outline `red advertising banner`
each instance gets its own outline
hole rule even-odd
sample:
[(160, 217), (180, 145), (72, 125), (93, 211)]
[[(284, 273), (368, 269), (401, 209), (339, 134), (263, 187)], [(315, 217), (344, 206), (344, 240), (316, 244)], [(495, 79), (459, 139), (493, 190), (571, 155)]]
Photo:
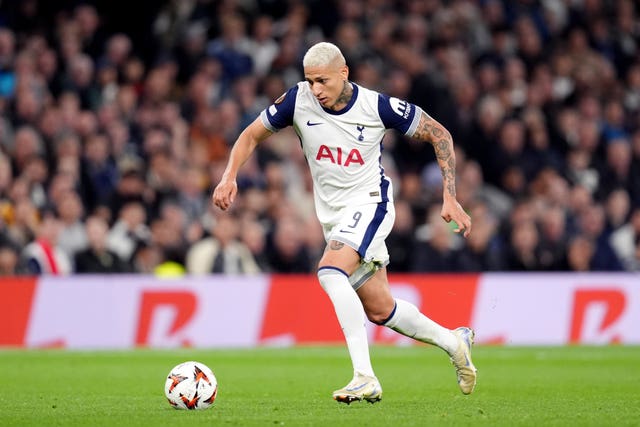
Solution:
[(509, 345), (560, 345), (572, 343), (599, 344), (626, 343), (640, 344), (640, 330), (637, 326), (640, 322), (640, 274), (608, 274), (604, 273), (574, 274), (541, 274), (486, 274), (481, 276), (471, 322), (482, 342)]
[(23, 346), (27, 326), (30, 318), (31, 304), (36, 284), (36, 278), (2, 278), (0, 281), (0, 315), (2, 318), (2, 327), (0, 327), (0, 345), (9, 346)]
[[(343, 337), (329, 300), (314, 275), (230, 276), (187, 277), (169, 279), (133, 275), (129, 276), (94, 276), (19, 278), (0, 278), (0, 346), (39, 348), (51, 347), (100, 349), (144, 347), (247, 347), (265, 345), (290, 345), (316, 343), (343, 344)], [(475, 329), (477, 344), (522, 345), (611, 344), (640, 344), (640, 276), (636, 274), (590, 274), (390, 275), (390, 287), (393, 295), (413, 303), (426, 315), (449, 329), (466, 324)], [(408, 345), (414, 342), (386, 328), (368, 323), (369, 342), (379, 344)]]

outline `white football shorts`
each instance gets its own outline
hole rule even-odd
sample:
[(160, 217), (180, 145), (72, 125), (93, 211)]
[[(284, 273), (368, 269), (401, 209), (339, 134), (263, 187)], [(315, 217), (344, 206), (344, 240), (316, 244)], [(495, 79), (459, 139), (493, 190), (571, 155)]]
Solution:
[(342, 242), (351, 247), (359, 253), (363, 263), (373, 262), (378, 265), (385, 266), (389, 263), (389, 254), (386, 246), (385, 240), (391, 231), (395, 220), (395, 210), (392, 202), (381, 202), (379, 203), (371, 203), (347, 207), (337, 211), (332, 216), (330, 222), (323, 225), (324, 236), (326, 241), (334, 240)]

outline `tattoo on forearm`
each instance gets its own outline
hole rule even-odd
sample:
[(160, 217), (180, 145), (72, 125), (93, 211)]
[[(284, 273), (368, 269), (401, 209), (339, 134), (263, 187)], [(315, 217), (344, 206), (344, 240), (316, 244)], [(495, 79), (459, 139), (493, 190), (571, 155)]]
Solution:
[(451, 135), (437, 122), (427, 114), (423, 112), (413, 138), (431, 143), (433, 145), (438, 163), (440, 167), (445, 191), (452, 196), (456, 196), (455, 179), (455, 170), (456, 166)]
[(344, 243), (338, 241), (332, 240), (329, 245), (329, 248), (332, 250), (338, 250), (344, 247)]

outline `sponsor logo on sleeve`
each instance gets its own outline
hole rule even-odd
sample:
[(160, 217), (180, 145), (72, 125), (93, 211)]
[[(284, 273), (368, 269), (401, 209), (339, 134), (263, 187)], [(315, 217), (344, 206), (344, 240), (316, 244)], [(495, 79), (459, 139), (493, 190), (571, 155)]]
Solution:
[(407, 101), (401, 100), (395, 97), (391, 97), (389, 100), (392, 110), (397, 114), (401, 116), (406, 119), (408, 118), (411, 112), (411, 105)]

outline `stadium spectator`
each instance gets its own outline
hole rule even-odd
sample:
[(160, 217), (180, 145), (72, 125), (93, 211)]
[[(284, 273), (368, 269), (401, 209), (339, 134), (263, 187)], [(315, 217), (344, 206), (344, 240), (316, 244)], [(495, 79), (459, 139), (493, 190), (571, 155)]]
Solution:
[(411, 259), (415, 249), (416, 244), (415, 231), (415, 222), (414, 215), (409, 202), (405, 200), (398, 200), (395, 207), (396, 213), (396, 218), (393, 228), (386, 241), (390, 254), (393, 254), (392, 262), (389, 267), (389, 271), (397, 272), (406, 272), (411, 270)]
[(451, 232), (450, 226), (441, 219), (439, 206), (433, 206), (428, 212), (428, 216), (427, 223), (417, 230), (417, 241), (413, 248), (411, 259), (411, 266), (410, 271), (419, 272), (448, 272), (456, 270), (457, 247), (455, 234)]
[(466, 244), (457, 251), (455, 265), (455, 271), (473, 272), (502, 271), (507, 268), (506, 261), (506, 256), (503, 243), (498, 233), (499, 229), (499, 222), (488, 202), (482, 199), (478, 199), (466, 203), (469, 207), (470, 215), (473, 219), (474, 223), (474, 231), (468, 238)]
[(628, 222), (630, 217), (631, 207), (630, 197), (628, 192), (621, 188), (610, 191), (604, 201), (605, 219), (606, 217), (605, 233), (610, 234), (614, 232)]
[(5, 242), (0, 241), (0, 276), (12, 276), (20, 274), (20, 255), (18, 250), (15, 246)]
[(14, 92), (16, 83), (15, 78), (15, 74), (13, 68), (13, 64), (16, 52), (16, 40), (15, 33), (9, 28), (0, 28), (0, 95), (4, 98), (12, 96)]
[(507, 268), (511, 271), (537, 271), (543, 269), (540, 251), (540, 237), (535, 222), (531, 221), (527, 221), (515, 224), (510, 234), (509, 248), (507, 252)]
[(71, 58), (68, 65), (69, 68), (66, 80), (63, 84), (63, 90), (71, 91), (79, 95), (81, 109), (86, 110), (94, 110), (98, 108), (102, 100), (100, 98), (101, 93), (97, 84), (95, 65), (89, 56), (81, 53), (78, 53)]
[(88, 244), (87, 248), (75, 254), (74, 261), (76, 273), (124, 273), (133, 271), (131, 266), (125, 262), (114, 252), (107, 248), (108, 223), (102, 217), (95, 215), (87, 218), (85, 222), (86, 233)]
[(485, 182), (480, 165), (474, 160), (468, 160), (459, 168), (458, 179), (460, 183), (459, 197), (461, 201), (468, 201), (473, 203), (475, 201), (484, 201), (486, 207), (491, 211), (491, 215), (499, 220), (501, 220), (507, 217), (513, 203), (512, 199), (503, 191), (496, 187)]
[(640, 182), (633, 181), (634, 177), (630, 169), (632, 160), (631, 146), (628, 137), (615, 137), (605, 142), (606, 146), (604, 149), (605, 161), (603, 168), (600, 174), (600, 180), (599, 191), (596, 193), (599, 199), (604, 199), (609, 194), (620, 187), (624, 188), (626, 192), (630, 192), (634, 188), (640, 184)]
[(602, 204), (596, 202), (585, 209), (579, 216), (578, 221), (579, 230), (586, 238), (590, 240), (594, 247), (594, 253), (591, 265), (591, 268), (600, 271), (617, 271), (624, 270), (610, 243), (610, 236), (605, 229), (606, 223), (605, 212)]
[(220, 274), (256, 274), (261, 271), (250, 249), (239, 239), (240, 227), (239, 220), (231, 215), (219, 215), (212, 227), (210, 235), (192, 245), (186, 255), (186, 268), (188, 273), (196, 275), (204, 275), (213, 273)]
[(199, 156), (201, 159), (205, 159), (209, 162), (214, 162), (222, 160), (228, 155), (229, 147), (223, 133), (224, 125), (218, 109), (206, 106), (195, 112), (192, 124), (189, 131), (189, 139), (190, 149), (193, 157)]
[(570, 271), (585, 272), (593, 269), (592, 263), (594, 258), (595, 246), (591, 239), (583, 235), (579, 234), (571, 237), (567, 245), (566, 260), (566, 264), (562, 270)]
[(162, 263), (164, 259), (162, 251), (158, 246), (144, 241), (139, 241), (132, 255), (130, 262), (134, 272), (144, 274), (155, 274), (157, 267)]
[(35, 157), (45, 155), (45, 147), (42, 139), (39, 133), (34, 127), (28, 125), (24, 125), (17, 128), (14, 137), (13, 141), (9, 142), (11, 145), (7, 149), (11, 153), (12, 165), (14, 176), (20, 176), (24, 174), (29, 162)]
[(564, 260), (567, 247), (567, 240), (569, 236), (569, 231), (567, 228), (566, 211), (562, 207), (555, 205), (551, 205), (546, 208), (540, 219), (540, 254), (539, 256), (542, 269), (549, 271), (561, 270)]
[(267, 237), (267, 259), (271, 271), (286, 273), (297, 273), (312, 272), (314, 264), (308, 249), (304, 244), (303, 235), (296, 231), (304, 228), (301, 220), (291, 214), (282, 216), (274, 216), (275, 220), (274, 228)]
[(7, 235), (23, 249), (29, 242), (34, 241), (39, 225), (40, 215), (37, 207), (31, 200), (29, 196), (29, 186), (27, 181), (22, 178), (14, 179), (9, 195), (8, 202), (5, 207), (6, 229)]
[(80, 251), (86, 249), (89, 243), (84, 222), (84, 207), (78, 193), (72, 190), (68, 190), (59, 195), (54, 206), (61, 223), (61, 228), (58, 240), (61, 248), (72, 258)]
[(267, 75), (271, 69), (272, 64), (274, 60), (278, 55), (280, 48), (273, 36), (274, 31), (273, 27), (274, 25), (273, 18), (268, 15), (260, 15), (254, 21), (252, 28), (248, 51), (252, 60), (253, 68), (253, 74), (259, 77), (263, 77)]
[(117, 213), (117, 217), (115, 222), (108, 233), (107, 242), (108, 248), (116, 253), (121, 259), (131, 262), (135, 252), (139, 245), (144, 245), (151, 239), (150, 231), (147, 225), (147, 212), (143, 204), (140, 201), (132, 200), (125, 203)]
[(629, 222), (612, 232), (609, 241), (618, 258), (621, 262), (627, 271), (640, 271), (640, 207), (636, 207), (631, 213)]
[(221, 62), (222, 68), (222, 84), (224, 88), (229, 88), (237, 78), (248, 75), (253, 71), (252, 46), (246, 33), (246, 22), (241, 16), (231, 13), (220, 17), (221, 34), (208, 43), (207, 48), (207, 54)]
[(85, 195), (90, 211), (98, 205), (104, 205), (117, 186), (118, 184), (118, 173), (117, 166), (110, 154), (110, 144), (108, 138), (105, 134), (97, 133), (93, 133), (84, 141), (84, 146), (82, 164), (82, 175), (83, 181), (86, 185), (85, 191)]
[[(104, 204), (109, 210), (112, 218), (117, 217), (123, 206), (130, 202), (139, 202), (147, 213), (151, 212), (153, 204), (155, 203), (155, 194), (148, 184), (144, 181), (144, 172), (141, 167), (131, 164), (125, 164), (119, 176), (117, 187), (113, 190)], [(145, 221), (150, 220), (146, 216)]]
[(206, 195), (207, 184), (205, 172), (201, 169), (188, 164), (179, 172), (180, 179), (178, 179), (177, 188), (177, 195), (175, 202), (184, 209), (187, 221), (190, 224), (198, 223), (204, 215), (209, 205), (209, 201)]
[(630, 167), (631, 181), (635, 184), (628, 190), (631, 201), (632, 206), (640, 206), (640, 188), (636, 187), (637, 183), (640, 183), (640, 128), (632, 135), (632, 158)]
[(94, 61), (98, 59), (103, 47), (105, 40), (105, 36), (98, 11), (95, 6), (85, 3), (81, 3), (73, 9), (73, 18), (77, 25), (78, 36), (81, 42), (83, 52), (87, 53)]
[(241, 242), (247, 247), (254, 259), (259, 270), (265, 273), (272, 271), (268, 261), (266, 237), (267, 233), (266, 228), (262, 223), (248, 216), (246, 216), (240, 220), (240, 233), (239, 237)]
[(41, 213), (41, 217), (35, 232), (35, 240), (25, 246), (21, 254), (21, 261), (25, 266), (26, 272), (35, 275), (67, 275), (73, 273), (73, 261), (71, 257), (59, 247), (59, 234), (61, 229), (61, 225), (60, 221), (52, 211), (46, 210)]

